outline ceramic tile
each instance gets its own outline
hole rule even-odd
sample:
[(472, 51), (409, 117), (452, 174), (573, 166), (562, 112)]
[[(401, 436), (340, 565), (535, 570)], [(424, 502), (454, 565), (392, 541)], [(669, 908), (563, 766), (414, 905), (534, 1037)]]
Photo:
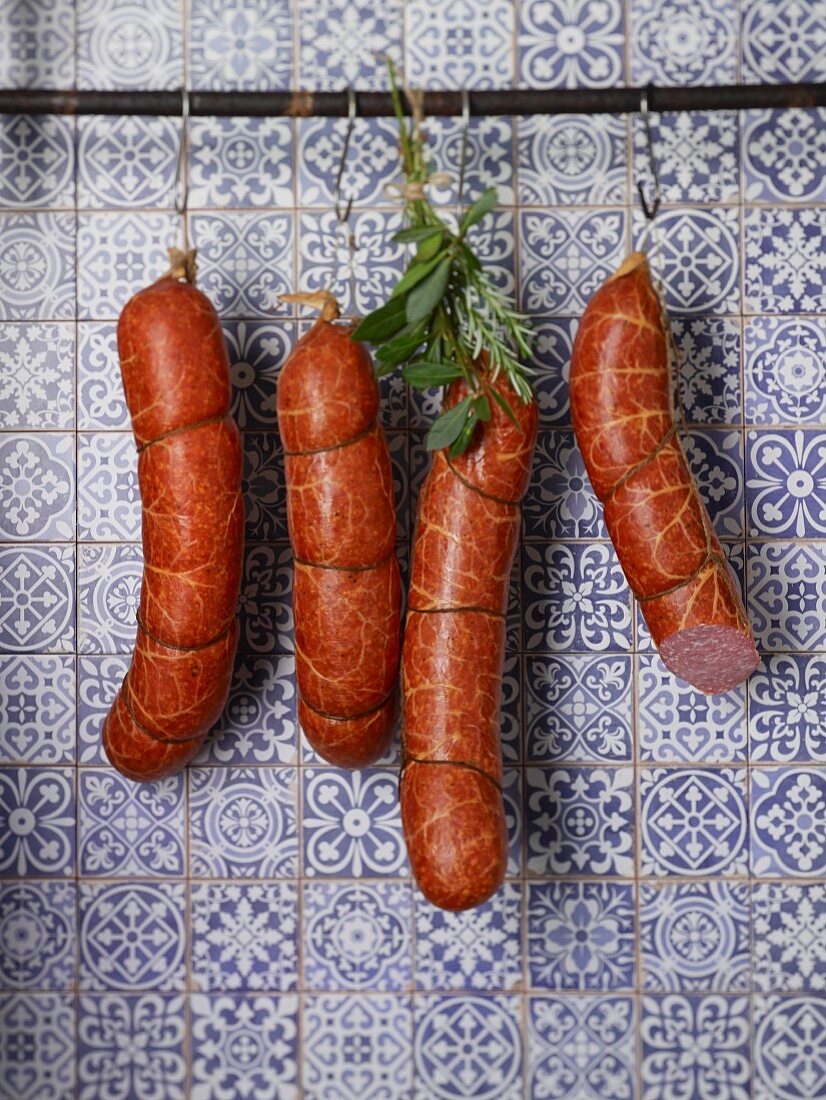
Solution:
[(543, 206), (574, 205), (581, 203), (609, 205), (627, 201), (627, 166), (626, 162), (627, 126), (625, 116), (599, 116), (560, 115), (556, 116), (526, 116), (518, 120), (519, 204)]
[(233, 393), (231, 412), (242, 431), (264, 429), (272, 431), (276, 424), (275, 401), (277, 376), (295, 341), (294, 325), (289, 322), (226, 321), (221, 325), (229, 355)]
[(78, 584), (78, 648), (81, 653), (128, 653), (132, 651), (137, 630), (136, 617), (139, 603), (142, 568), (142, 551), (140, 546), (132, 544), (117, 545), (99, 544), (79, 547)]
[(778, 1085), (789, 1095), (816, 1095), (826, 1087), (826, 1072), (824, 1066), (823, 1022), (826, 1017), (826, 1004), (821, 996), (797, 997), (757, 997), (754, 1004), (755, 1056), (753, 1097), (757, 1100), (772, 1100)]
[(771, 651), (776, 650), (808, 651), (823, 648), (826, 629), (824, 614), (826, 595), (826, 556), (822, 544), (815, 542), (807, 544), (779, 541), (755, 541), (749, 544), (748, 574), (749, 610), (753, 629), (760, 649)]
[(0, 547), (0, 647), (6, 653), (41, 652), (72, 652), (75, 644), (75, 553), (73, 547), (25, 546)]
[(401, 59), (400, 43), (402, 34), (403, 0), (387, 0), (378, 7), (370, 0), (358, 0), (345, 3), (341, 0), (299, 0), (296, 11), (299, 30), (297, 86), (308, 89), (328, 89), (352, 86), (361, 89), (385, 90), (386, 84), (385, 56), (392, 56), (397, 65)]
[(119, 690), (129, 663), (129, 658), (125, 654), (121, 656), (79, 656), (77, 660), (78, 726), (78, 742), (77, 755), (79, 764), (102, 764), (107, 763), (101, 744), (102, 727), (106, 716)]
[(781, 992), (822, 992), (826, 986), (826, 941), (823, 934), (826, 923), (826, 887), (821, 883), (782, 884), (769, 882), (754, 885), (751, 898), (754, 948), (753, 976), (755, 988), (766, 993)]
[(663, 84), (727, 84), (735, 82), (737, 71), (737, 24), (738, 6), (734, 0), (651, 0), (633, 0), (630, 29), (631, 47), (631, 74), (634, 85), (643, 85), (651, 82)]
[(17, 878), (40, 877), (58, 878), (71, 877), (75, 872), (75, 804), (74, 773), (69, 769), (26, 767), (0, 769), (0, 875)]
[(75, 438), (71, 433), (42, 432), (22, 435), (0, 432), (0, 542), (24, 542), (29, 541), (66, 542), (75, 538)]
[(126, 406), (116, 344), (116, 322), (82, 322), (78, 323), (77, 374), (78, 412), (78, 427), (82, 429), (100, 430), (105, 429), (129, 429), (131, 425), (128, 411)]
[(189, 74), (192, 88), (218, 90), (268, 90), (289, 88), (293, 83), (294, 68), (292, 38), (294, 32), (289, 0), (232, 0), (231, 4), (216, 0), (192, 0), (189, 28)]
[(816, 312), (822, 308), (823, 300), (822, 290), (826, 265), (826, 250), (823, 245), (826, 234), (826, 207), (797, 209), (790, 207), (747, 207), (744, 216), (745, 254), (744, 288), (745, 308), (748, 312), (781, 313)]
[(809, 771), (797, 768), (753, 769), (750, 795), (752, 828), (751, 843), (751, 871), (754, 876), (784, 876), (808, 878), (821, 877), (826, 867), (826, 825), (821, 811), (826, 797), (826, 777), (819, 771)]
[(85, 541), (134, 541), (140, 539), (141, 527), (140, 498), (137, 479), (137, 454), (132, 432), (78, 433), (78, 539)]
[(255, 545), (247, 548), (238, 609), (240, 632), (239, 651), (265, 654), (293, 652), (293, 621), (291, 603), (292, 578), (291, 551), (283, 546)]
[(624, 54), (624, 15), (621, 0), (613, 0), (584, 7), (571, 0), (551, 0), (550, 4), (537, 0), (522, 0), (519, 6), (518, 43), (519, 65), (519, 85), (530, 87), (604, 87), (622, 83), (625, 71)]
[(822, 169), (826, 152), (826, 111), (814, 108), (809, 110), (751, 110), (744, 112), (743, 139), (744, 196), (747, 200), (791, 202), (822, 202), (826, 196), (826, 178)]
[(761, 665), (748, 681), (750, 754), (751, 760), (782, 763), (797, 760), (810, 760), (818, 763), (826, 761), (826, 730), (820, 701), (823, 697), (826, 662), (823, 657), (783, 654), (764, 658)]
[(747, 492), (749, 519), (749, 536), (756, 537), (822, 538), (826, 531), (826, 449), (820, 432), (797, 430), (780, 432), (754, 431), (747, 433), (748, 468), (747, 473)]
[(741, 364), (742, 348), (740, 319), (684, 316), (671, 318), (671, 328), (677, 352), (675, 367), (675, 407), (682, 407), (684, 417), (689, 425), (719, 425), (742, 422)]
[(406, 78), (416, 86), (439, 88), (508, 87), (513, 81), (513, 57), (514, 5), (506, 0), (493, 0), (482, 9), (472, 6), (465, 0), (408, 0), (405, 6), (404, 34)]
[(0, 735), (0, 762), (5, 763), (56, 764), (74, 763), (75, 745), (75, 664), (73, 656), (19, 654), (0, 656), (0, 712), (4, 717)]
[(279, 295), (294, 289), (292, 255), (294, 226), (291, 214), (282, 213), (262, 214), (255, 212), (232, 212), (193, 214), (190, 220), (192, 238), (198, 247), (199, 287), (207, 294), (222, 318), (257, 318), (285, 311), (285, 307), (279, 304)]
[(823, 48), (823, 9), (822, 0), (806, 5), (790, 0), (743, 0), (741, 20), (742, 67), (744, 83), (781, 83), (801, 81), (816, 81), (826, 79), (826, 59)]
[(175, 119), (138, 116), (107, 116), (82, 116), (78, 121), (78, 208), (93, 208), (172, 207), (173, 185), (178, 148), (180, 124)]
[(533, 319), (532, 360), (530, 364), (536, 375), (533, 381), (540, 422), (543, 427), (568, 426), (571, 421), (568, 389), (573, 342), (578, 328), (578, 319), (554, 319)]
[[(690, 203), (735, 202), (739, 199), (739, 125), (737, 112), (728, 111), (709, 112), (657, 113), (651, 122), (652, 135), (657, 169), (663, 202), (683, 204)], [(646, 190), (651, 186), (648, 148), (642, 116), (636, 113), (633, 117), (634, 177), (644, 183)]]
[(748, 423), (765, 424), (823, 422), (826, 417), (826, 327), (821, 318), (778, 318), (763, 317), (746, 319), (745, 327), (745, 413)]
[(77, 49), (78, 87), (108, 89), (179, 88), (183, 82), (183, 53), (182, 30), (177, 5), (162, 0), (77, 0)]
[(0, 1089), (17, 1100), (62, 1100), (73, 1093), (75, 1078), (75, 1053), (73, 1037), (75, 1026), (74, 997), (70, 994), (38, 994), (17, 993), (0, 997)]
[(178, 243), (180, 231), (176, 217), (171, 214), (121, 212), (84, 214), (78, 215), (78, 316), (84, 320), (115, 320), (129, 298), (168, 269), (167, 248)]
[(413, 1077), (411, 1061), (411, 1011), (409, 998), (394, 998), (379, 994), (368, 995), (317, 994), (304, 996), (302, 1010), (302, 1033), (315, 1036), (309, 1048), (305, 1047), (301, 1076), (304, 1097), (308, 1100), (324, 1100), (328, 1097), (357, 1095), (368, 1100), (379, 1100), (383, 1096), (409, 1096)]
[(193, 119), (190, 125), (189, 178), (189, 208), (288, 207), (294, 206), (292, 140), (294, 126), (288, 119), (223, 117)]
[(74, 368), (75, 339), (73, 326), (65, 323), (7, 323), (0, 324), (0, 363), (3, 369), (0, 375), (0, 429), (72, 429), (75, 417)]
[(532, 478), (522, 506), (523, 536), (530, 540), (605, 539), (608, 535), (603, 520), (601, 507), (591, 487), (581, 454), (571, 430), (543, 430), (539, 432), (535, 451)]
[(0, 987), (5, 990), (69, 990), (75, 983), (76, 925), (76, 884), (72, 882), (42, 881), (38, 882), (4, 883), (0, 888)]
[[(56, 116), (24, 116), (0, 115), (0, 209), (9, 209), (73, 207), (75, 197), (74, 174), (75, 170), (74, 144), (71, 120)], [(5, 81), (4, 87), (11, 86)]]
[(6, 213), (0, 219), (0, 320), (71, 320), (75, 310), (75, 218), (71, 213)]

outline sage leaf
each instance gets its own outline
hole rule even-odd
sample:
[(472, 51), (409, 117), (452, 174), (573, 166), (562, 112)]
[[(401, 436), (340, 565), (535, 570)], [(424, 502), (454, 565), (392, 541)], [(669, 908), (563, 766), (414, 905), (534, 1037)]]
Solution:
[(441, 300), (444, 295), (447, 286), (452, 264), (450, 257), (446, 257), (438, 261), (437, 266), (407, 295), (406, 314), (409, 323), (418, 322), (428, 317)]
[(410, 289), (426, 278), (437, 265), (444, 255), (443, 250), (427, 262), (421, 262), (417, 259), (414, 259), (392, 291), (391, 300), (404, 294)]
[(416, 260), (419, 262), (426, 262), (431, 259), (442, 251), (442, 237), (441, 236), (432, 236), (424, 239), (419, 245), (416, 252)]
[(471, 408), (469, 415), (459, 435), (450, 447), (449, 454), (452, 458), (462, 453), (469, 445), (473, 437), (478, 420), (475, 410)]
[(352, 338), (374, 344), (379, 344), (389, 339), (406, 326), (406, 306), (403, 298), (391, 298), (388, 302), (363, 318), (354, 331)]
[(490, 420), (491, 416), (491, 406), (485, 394), (481, 393), (474, 398), (473, 405), (473, 409), (480, 420), (486, 422)]
[(469, 394), (456, 405), (441, 414), (434, 422), (428, 432), (426, 439), (426, 446), (428, 450), (438, 450), (453, 443), (461, 433), (468, 417), (471, 412), (470, 405), (473, 398)]
[(484, 218), (498, 203), (498, 194), (496, 188), (490, 187), (471, 206), (461, 221), (459, 229), (459, 235), (464, 236), (469, 228)]
[(427, 239), (432, 236), (441, 236), (443, 232), (443, 228), (438, 226), (418, 226), (403, 229), (394, 234), (391, 239), (395, 242), (404, 243), (419, 242)]
[(424, 390), (432, 387), (444, 385), (462, 377), (461, 371), (453, 364), (445, 362), (435, 362), (420, 360), (405, 367), (403, 373), (405, 380), (415, 388)]
[(393, 339), (376, 350), (376, 358), (382, 362), (397, 365), (403, 362), (411, 356), (424, 341), (427, 329), (426, 324), (420, 323), (414, 326), (408, 325)]
[(488, 392), (503, 410), (515, 426), (519, 427), (519, 423), (510, 405), (503, 395), (498, 392), (495, 388), (491, 388)]

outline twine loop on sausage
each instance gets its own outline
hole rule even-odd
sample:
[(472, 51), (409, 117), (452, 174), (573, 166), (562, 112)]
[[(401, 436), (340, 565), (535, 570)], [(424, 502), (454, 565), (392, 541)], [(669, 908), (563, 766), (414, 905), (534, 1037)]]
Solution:
[(425, 758), (418, 757), (408, 752), (404, 734), (401, 735), (401, 763), (399, 775), (399, 789), (402, 783), (408, 764), (413, 763), (421, 765), (429, 765), (462, 768), (473, 772), (481, 776), (491, 783), (503, 797), (504, 793), (502, 784), (495, 778), (477, 765), (466, 761)]
[(279, 302), (293, 303), (306, 306), (319, 311), (319, 320), (323, 322), (332, 322), (341, 316), (339, 303), (330, 290), (326, 288), (316, 292), (297, 292), (279, 295)]
[(170, 266), (163, 278), (170, 278), (178, 280), (184, 280), (191, 285), (195, 285), (197, 273), (197, 249), (188, 249), (188, 242), (184, 242), (187, 246), (184, 250), (173, 247), (167, 248)]
[(136, 611), (135, 617), (139, 630), (152, 641), (161, 646), (178, 652), (194, 652), (209, 648), (225, 637), (232, 629), (235, 623), (235, 617), (233, 617), (225, 628), (212, 638), (205, 642), (188, 646), (167, 642), (149, 631), (140, 616), (140, 612)]
[(130, 698), (131, 688), (127, 674), (123, 681), (120, 693), (126, 710), (133, 723), (148, 737), (162, 744), (184, 744), (205, 738), (205, 734), (200, 732), (184, 737), (165, 737), (152, 730), (137, 718)]

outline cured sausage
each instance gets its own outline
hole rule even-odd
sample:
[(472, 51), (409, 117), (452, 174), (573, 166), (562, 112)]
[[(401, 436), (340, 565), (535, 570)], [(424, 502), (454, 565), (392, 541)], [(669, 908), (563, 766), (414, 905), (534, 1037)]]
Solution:
[[(193, 758), (227, 701), (239, 631), (235, 615), (242, 570), (244, 507), (241, 493), (242, 453), (239, 431), (230, 415), (230, 368), (217, 314), (207, 297), (192, 284), (177, 277), (183, 257), (172, 250), (173, 271), (134, 296), (121, 312), (117, 337), (123, 383), (138, 452), (138, 477), (143, 509), (142, 528), (144, 567), (138, 615), (138, 633), (132, 662), (103, 727), (103, 745), (110, 762), (129, 779), (152, 780), (173, 774)], [(191, 259), (188, 274), (195, 278)]]
[(644, 254), (634, 252), (601, 287), (588, 304), (574, 343), (570, 383), (572, 417), (576, 436), (595, 493), (604, 506), (605, 521), (623, 569), (663, 661), (672, 672), (701, 691), (710, 694), (727, 691), (748, 677), (759, 661), (741, 597), (685, 459), (672, 409), (667, 321)]
[(277, 389), (278, 424), (284, 449), (288, 525), (294, 556), (293, 606), (300, 723), (310, 744), (324, 759), (338, 766), (355, 767), (371, 763), (386, 748), (395, 727), (398, 706), (397, 687), (401, 622), (401, 585), (395, 551), (396, 519), (389, 451), (378, 419), (379, 391), (366, 346), (350, 338), (354, 325), (338, 322), (339, 308), (329, 294), (284, 296), (323, 308), (317, 322), (299, 341), (281, 371)]
[[(452, 460), (444, 449), (436, 452), (419, 498), (402, 663), (404, 719), (400, 790), (402, 822), (412, 869), (421, 890), (433, 904), (453, 911), (479, 905), (501, 885), (507, 866), (507, 836), (501, 784), (503, 772), (499, 730), (509, 579), (519, 537), (520, 503), (528, 485), (537, 430), (536, 403), (515, 402), (508, 384), (501, 377), (493, 384), (514, 408), (516, 424), (492, 401), (492, 419), (479, 425), (468, 449)], [(468, 393), (464, 382), (452, 384), (444, 403), (448, 408)]]

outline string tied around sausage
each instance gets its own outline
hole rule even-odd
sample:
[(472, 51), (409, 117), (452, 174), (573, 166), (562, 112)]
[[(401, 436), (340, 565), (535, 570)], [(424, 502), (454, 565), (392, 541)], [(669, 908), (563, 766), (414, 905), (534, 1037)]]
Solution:
[(504, 795), (503, 785), (489, 773), (475, 764), (467, 761), (442, 759), (438, 758), (422, 758), (409, 753), (406, 747), (404, 734), (401, 735), (401, 761), (398, 784), (400, 789), (407, 768), (410, 763), (422, 765), (444, 766), (462, 768), (478, 774), (487, 780), (499, 791), (500, 795)]

